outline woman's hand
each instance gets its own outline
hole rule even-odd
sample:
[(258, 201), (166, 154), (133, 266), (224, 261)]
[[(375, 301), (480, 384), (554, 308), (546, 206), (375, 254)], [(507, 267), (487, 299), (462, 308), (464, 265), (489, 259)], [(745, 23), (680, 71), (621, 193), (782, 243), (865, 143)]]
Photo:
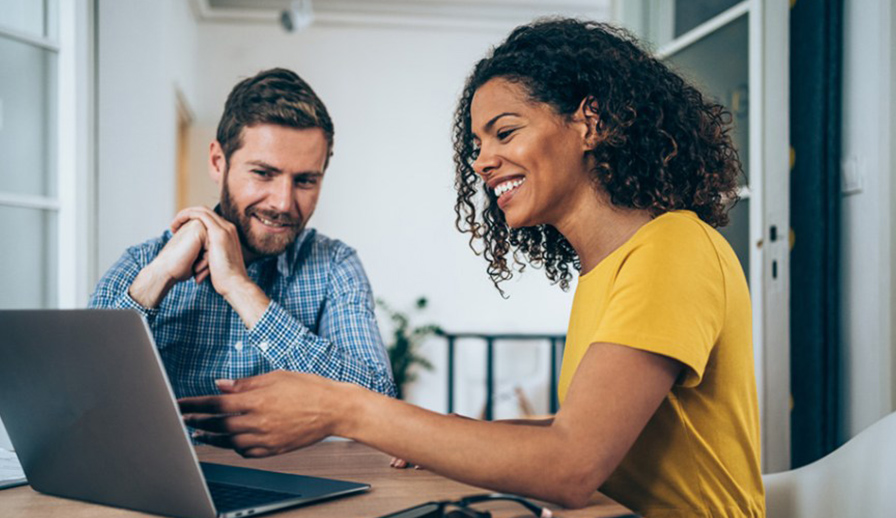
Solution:
[(351, 396), (352, 386), (310, 374), (281, 371), (276, 371), (264, 375), (236, 380), (220, 380), (216, 382), (222, 394), (217, 396), (192, 397), (178, 400), (186, 424), (198, 430), (193, 436), (202, 441), (219, 447), (232, 448), (244, 457), (261, 457), (279, 454), (313, 444), (336, 432), (341, 418), (347, 414), (342, 412)]
[(420, 466), (414, 465), (410, 463), (403, 459), (396, 457), (392, 457), (390, 464), (390, 467), (398, 469), (401, 469), (413, 467), (415, 469), (424, 469)]

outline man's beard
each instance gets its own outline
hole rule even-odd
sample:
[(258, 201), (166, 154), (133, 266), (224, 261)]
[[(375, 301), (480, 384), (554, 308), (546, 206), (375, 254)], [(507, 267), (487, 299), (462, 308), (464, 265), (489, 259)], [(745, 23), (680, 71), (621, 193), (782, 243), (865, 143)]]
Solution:
[[(227, 175), (225, 171), (220, 205), (221, 215), (236, 227), (242, 246), (255, 256), (274, 256), (283, 253), (295, 240), (302, 228), (301, 215), (297, 220), (286, 214), (255, 208), (248, 208), (242, 213), (233, 201), (229, 188)], [(288, 225), (286, 232), (273, 234), (265, 233), (254, 233), (250, 224), (254, 213), (270, 221)]]

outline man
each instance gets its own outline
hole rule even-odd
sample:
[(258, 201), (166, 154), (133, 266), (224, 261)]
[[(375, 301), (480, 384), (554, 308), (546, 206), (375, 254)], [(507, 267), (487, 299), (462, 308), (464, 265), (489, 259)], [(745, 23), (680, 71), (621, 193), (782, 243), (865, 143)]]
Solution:
[(334, 128), (324, 104), (300, 77), (286, 69), (271, 69), (238, 83), (230, 93), (209, 154), (209, 173), (220, 188), (220, 205), (213, 210), (195, 206), (179, 212), (164, 235), (128, 249), (98, 283), (89, 305), (94, 308), (132, 308), (147, 318), (176, 394), (181, 397), (216, 393), (216, 379), (236, 379), (276, 370), (307, 372), (354, 383), (391, 396), (396, 391), (374, 315), (371, 288), (355, 251), (339, 241), (330, 239), (305, 226), (314, 212), (333, 145)]

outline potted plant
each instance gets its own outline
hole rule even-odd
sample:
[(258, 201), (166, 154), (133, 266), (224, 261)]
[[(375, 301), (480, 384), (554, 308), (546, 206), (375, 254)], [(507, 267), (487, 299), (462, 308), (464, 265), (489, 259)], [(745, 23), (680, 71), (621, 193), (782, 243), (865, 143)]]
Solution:
[[(376, 303), (388, 316), (393, 326), (391, 335), (392, 339), (387, 345), (387, 350), (397, 390), (397, 397), (403, 400), (405, 385), (415, 380), (417, 375), (414, 371), (415, 365), (427, 370), (433, 370), (433, 365), (419, 353), (419, 349), (426, 338), (432, 335), (443, 335), (442, 328), (433, 324), (412, 327), (410, 313), (397, 310), (381, 299), (377, 299)], [(413, 311), (418, 313), (426, 308), (427, 300), (424, 296), (416, 300)]]

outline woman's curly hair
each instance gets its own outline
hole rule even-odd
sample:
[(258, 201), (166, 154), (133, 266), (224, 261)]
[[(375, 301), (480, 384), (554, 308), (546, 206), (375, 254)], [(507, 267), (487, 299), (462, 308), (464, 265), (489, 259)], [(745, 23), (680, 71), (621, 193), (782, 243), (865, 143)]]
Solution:
[[(566, 238), (550, 225), (510, 229), (494, 195), (472, 169), (477, 153), (473, 143), (470, 109), (475, 91), (494, 77), (522, 84), (533, 101), (549, 104), (558, 115), (569, 118), (585, 100), (598, 117), (598, 144), (591, 152), (597, 165), (592, 172), (595, 186), (604, 191), (615, 206), (647, 210), (654, 217), (672, 210), (688, 209), (716, 228), (728, 224), (728, 211), (737, 198), (737, 178), (742, 169), (730, 135), (731, 115), (725, 108), (709, 99), (661, 62), (641, 49), (629, 32), (606, 24), (572, 19), (543, 19), (515, 29), (507, 39), (477, 64), (467, 80), (455, 113), (453, 142), (456, 171), (456, 227), (471, 234), (470, 247), (489, 262), (487, 270), (495, 286), (513, 276), (509, 256), (521, 272), (527, 263), (545, 269), (548, 278), (566, 290), (572, 277), (570, 264), (578, 271), (581, 267), (577, 254)], [(476, 245), (477, 239), (483, 241), (481, 250)]]

